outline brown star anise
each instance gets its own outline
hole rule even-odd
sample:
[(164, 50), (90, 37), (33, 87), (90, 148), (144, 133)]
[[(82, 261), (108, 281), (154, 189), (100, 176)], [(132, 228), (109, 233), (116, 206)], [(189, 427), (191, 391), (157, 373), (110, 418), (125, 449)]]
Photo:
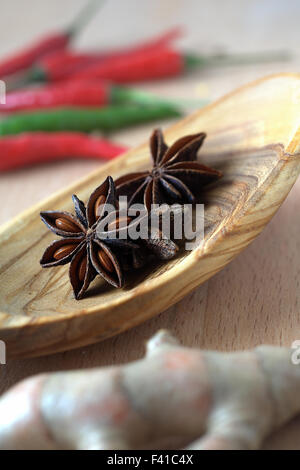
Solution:
[[(116, 287), (121, 287), (124, 281), (123, 272), (117, 254), (122, 249), (124, 254), (138, 248), (138, 245), (127, 239), (118, 239), (118, 231), (124, 228), (130, 221), (129, 217), (124, 221), (122, 217), (118, 217), (118, 207), (115, 196), (115, 187), (112, 178), (108, 177), (91, 195), (86, 207), (83, 202), (73, 195), (76, 217), (69, 212), (51, 211), (41, 212), (41, 218), (48, 228), (63, 239), (53, 241), (45, 251), (40, 262), (43, 267), (51, 267), (70, 263), (69, 275), (76, 300), (82, 298), (89, 285), (98, 274), (109, 283)], [(106, 216), (108, 203), (116, 208), (115, 216), (102, 234), (97, 228)], [(114, 233), (114, 237), (108, 237), (107, 233)]]
[(128, 174), (121, 177), (115, 181), (116, 188), (118, 196), (127, 196), (129, 205), (142, 201), (149, 211), (152, 204), (157, 204), (177, 202), (184, 202), (195, 203), (196, 199), (195, 194), (199, 193), (203, 186), (216, 180), (222, 176), (221, 172), (212, 168), (203, 165), (196, 161), (197, 157), (197, 152), (202, 144), (206, 136), (205, 132), (183, 137), (177, 140), (174, 144), (169, 147), (165, 143), (161, 130), (157, 129), (153, 133), (150, 140), (150, 149), (153, 162), (153, 169), (149, 171), (137, 172)]

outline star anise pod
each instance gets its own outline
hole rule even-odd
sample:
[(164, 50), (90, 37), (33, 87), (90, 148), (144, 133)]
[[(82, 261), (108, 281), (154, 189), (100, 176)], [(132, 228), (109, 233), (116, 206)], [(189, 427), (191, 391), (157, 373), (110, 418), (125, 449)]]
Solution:
[(173, 202), (186, 203), (195, 203), (197, 195), (204, 185), (208, 184), (218, 179), (222, 176), (221, 172), (215, 169), (208, 167), (197, 162), (197, 153), (207, 135), (204, 133), (200, 133), (183, 137), (174, 142), (169, 148), (164, 141), (163, 135), (160, 129), (156, 129), (153, 133), (150, 140), (150, 149), (153, 162), (153, 169), (149, 171), (137, 172), (128, 174), (121, 177), (115, 181), (116, 188), (118, 196), (127, 196), (129, 205), (142, 201), (149, 211), (152, 204), (173, 203)]
[(149, 253), (147, 249), (142, 246), (138, 249), (127, 251), (123, 251), (120, 255), (120, 262), (122, 267), (124, 271), (130, 271), (142, 268), (146, 265), (149, 257)]
[[(76, 300), (82, 298), (89, 285), (95, 277), (98, 274), (109, 283), (116, 287), (122, 287), (124, 281), (123, 272), (117, 254), (122, 248), (125, 254), (139, 246), (127, 239), (118, 239), (118, 231), (130, 222), (129, 218), (125, 220), (125, 225), (123, 218), (118, 217), (118, 208), (115, 196), (115, 187), (112, 178), (108, 177), (90, 196), (87, 206), (74, 195), (73, 199), (75, 207), (76, 217), (72, 214), (67, 212), (53, 211), (41, 212), (41, 219), (51, 231), (62, 238), (53, 242), (45, 251), (40, 262), (43, 267), (51, 267), (70, 263), (69, 275)], [(97, 228), (106, 216), (107, 205), (115, 206), (116, 210), (112, 221), (102, 233)], [(107, 234), (112, 232), (116, 235), (108, 238)]]
[[(173, 208), (173, 212), (170, 215), (170, 233), (164, 233), (164, 228), (162, 224), (162, 217), (169, 214), (169, 206), (153, 209), (150, 213), (143, 207), (143, 213), (136, 218), (132, 219), (128, 217), (128, 224), (124, 223), (124, 227), (120, 227), (118, 232), (120, 236), (125, 230), (125, 235), (128, 236), (128, 228), (136, 229), (139, 237), (137, 240), (135, 235), (134, 240), (139, 249), (134, 249), (126, 250), (122, 249), (118, 251), (120, 257), (120, 261), (125, 271), (142, 268), (145, 265), (150, 255), (154, 254), (156, 258), (163, 260), (167, 260), (171, 259), (175, 256), (179, 249), (176, 243), (171, 239), (173, 218), (174, 213), (183, 212), (182, 207), (178, 205), (177, 210)], [(120, 211), (119, 219), (121, 220), (127, 217)], [(143, 226), (146, 231), (142, 230), (143, 236), (140, 231)], [(106, 220), (109, 224), (110, 217), (109, 215)], [(153, 214), (156, 214), (156, 218), (152, 219)]]

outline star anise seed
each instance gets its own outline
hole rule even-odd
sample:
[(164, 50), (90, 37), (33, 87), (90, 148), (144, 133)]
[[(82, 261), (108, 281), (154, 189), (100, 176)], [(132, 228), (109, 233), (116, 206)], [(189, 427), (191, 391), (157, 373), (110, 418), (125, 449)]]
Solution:
[[(98, 274), (109, 283), (116, 287), (121, 287), (124, 281), (123, 272), (115, 248), (128, 250), (134, 249), (138, 246), (129, 240), (110, 238), (98, 239), (97, 226), (104, 216), (107, 204), (117, 207), (114, 183), (110, 176), (90, 196), (87, 206), (74, 195), (73, 200), (75, 207), (76, 217), (70, 213), (58, 211), (47, 211), (41, 213), (41, 219), (51, 231), (62, 238), (51, 243), (45, 251), (41, 260), (42, 267), (51, 267), (70, 263), (69, 275), (76, 300), (82, 298), (89, 285), (94, 278)], [(120, 222), (117, 222), (115, 228), (117, 238)]]
[(186, 203), (195, 203), (196, 196), (204, 185), (208, 184), (218, 179), (222, 176), (221, 172), (215, 169), (208, 167), (197, 162), (197, 152), (201, 146), (206, 136), (205, 132), (183, 137), (176, 141), (169, 147), (165, 144), (162, 131), (158, 129), (153, 132), (150, 141), (150, 149), (153, 162), (153, 169), (149, 171), (131, 173), (123, 176), (116, 180), (115, 183), (118, 196), (127, 196), (129, 205), (142, 201), (149, 211), (152, 204), (157, 204), (177, 202)]

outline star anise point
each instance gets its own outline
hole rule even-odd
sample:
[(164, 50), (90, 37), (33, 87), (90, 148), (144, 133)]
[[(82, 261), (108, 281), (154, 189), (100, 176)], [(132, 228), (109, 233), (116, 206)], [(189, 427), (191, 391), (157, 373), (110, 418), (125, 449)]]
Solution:
[[(41, 212), (41, 219), (49, 229), (61, 238), (51, 243), (46, 249), (40, 261), (42, 267), (52, 267), (70, 263), (69, 273), (74, 295), (76, 299), (82, 298), (89, 285), (94, 278), (98, 274), (109, 283), (116, 287), (122, 287), (124, 280), (121, 266), (114, 252), (114, 245), (120, 245), (121, 241), (113, 239), (98, 239), (101, 234), (97, 233), (97, 228), (108, 204), (113, 205), (117, 214), (117, 206), (114, 182), (110, 176), (91, 194), (86, 207), (75, 194), (72, 198), (75, 208), (76, 216), (66, 211), (47, 211)], [(95, 205), (101, 196), (105, 197), (103, 207), (98, 217)]]
[(165, 143), (161, 129), (155, 129), (150, 139), (150, 150), (153, 162), (153, 167), (151, 171), (147, 171), (125, 175), (115, 181), (118, 196), (124, 195), (129, 197), (129, 206), (136, 202), (143, 202), (147, 209), (151, 211), (151, 205), (155, 204), (179, 202), (184, 203), (196, 203), (196, 195), (202, 187), (218, 179), (222, 176), (219, 171), (201, 164), (197, 160), (197, 153), (207, 135), (203, 132), (192, 135), (185, 136), (176, 140), (169, 148)]

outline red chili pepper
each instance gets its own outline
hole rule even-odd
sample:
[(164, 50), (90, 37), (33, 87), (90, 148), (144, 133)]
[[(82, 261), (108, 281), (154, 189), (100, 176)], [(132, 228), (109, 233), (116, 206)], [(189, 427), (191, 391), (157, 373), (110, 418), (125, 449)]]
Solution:
[(66, 48), (72, 38), (82, 27), (100, 5), (102, 3), (93, 1), (88, 2), (88, 4), (80, 14), (71, 27), (65, 32), (57, 33), (48, 35), (40, 40), (36, 43), (26, 48), (22, 51), (1, 62), (0, 63), (0, 77), (3, 78), (28, 68), (43, 57), (46, 56), (52, 52)]
[(110, 160), (114, 158), (127, 150), (126, 147), (114, 144), (104, 139), (87, 136), (87, 134), (62, 132), (60, 133), (34, 133), (22, 134), (18, 136), (0, 138), (0, 171), (10, 170), (32, 164), (69, 158), (90, 158)]
[(48, 37), (29, 47), (9, 58), (5, 60), (0, 63), (0, 77), (2, 78), (20, 71), (31, 66), (34, 62), (42, 57), (46, 54), (58, 49), (62, 49), (66, 47), (69, 41), (68, 35), (58, 33)]
[(6, 104), (0, 104), (0, 113), (10, 113), (18, 111), (25, 111), (63, 107), (94, 107), (99, 108), (111, 104), (116, 104), (131, 103), (142, 104), (167, 103), (167, 101), (153, 95), (134, 88), (128, 88), (114, 85), (102, 80), (78, 80), (71, 82), (64, 82), (57, 84), (38, 88), (24, 89), (6, 93)]
[(66, 50), (61, 50), (42, 59), (31, 71), (29, 75), (29, 80), (35, 80), (52, 81), (64, 79), (79, 71), (83, 70), (87, 66), (94, 64), (99, 64), (108, 59), (122, 57), (138, 52), (147, 52), (168, 45), (182, 35), (182, 31), (177, 27), (161, 35), (146, 42), (128, 48), (103, 52), (97, 52), (77, 53)]
[(61, 50), (44, 58), (38, 62), (30, 72), (28, 77), (28, 81), (45, 81), (47, 82), (61, 80), (67, 78), (71, 75), (89, 65), (103, 60), (103, 55), (94, 53), (79, 53), (71, 52), (68, 50)]
[(75, 74), (71, 77), (74, 80), (99, 79), (109, 80), (116, 83), (125, 83), (164, 78), (181, 75), (185, 70), (191, 67), (197, 67), (225, 65), (234, 65), (254, 63), (282, 60), (288, 60), (291, 56), (284, 51), (275, 51), (267, 53), (262, 52), (256, 53), (229, 55), (225, 54), (221, 55), (201, 56), (183, 53), (170, 47), (163, 46), (153, 49), (146, 49), (121, 56), (114, 57), (86, 67), (82, 71)]
[(82, 71), (72, 76), (72, 80), (102, 79), (109, 80), (116, 83), (120, 83), (135, 82), (147, 80), (164, 78), (179, 75), (184, 72), (185, 64), (185, 56), (180, 52), (170, 48), (162, 47), (154, 50), (140, 51), (122, 56), (106, 60), (98, 64), (88, 66)]
[(6, 93), (6, 104), (0, 104), (0, 112), (12, 112), (24, 110), (31, 110), (51, 108), (62, 106), (95, 106), (100, 107), (109, 104), (111, 87), (107, 82), (95, 81), (75, 81), (77, 82), (65, 83), (40, 88), (24, 89)]

